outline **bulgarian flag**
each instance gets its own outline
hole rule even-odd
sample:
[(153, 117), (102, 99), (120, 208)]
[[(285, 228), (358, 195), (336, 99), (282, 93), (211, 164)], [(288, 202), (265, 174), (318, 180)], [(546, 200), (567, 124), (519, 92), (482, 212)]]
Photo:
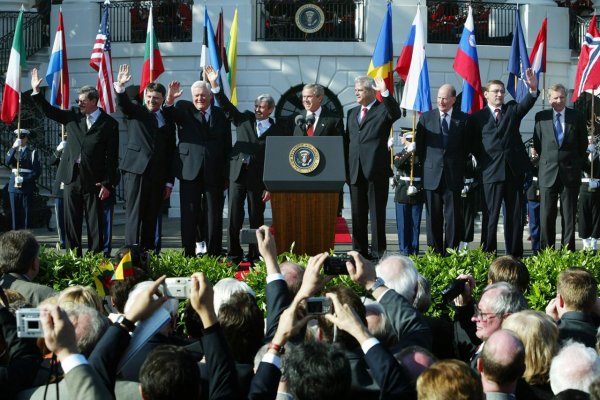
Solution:
[(133, 276), (134, 272), (131, 256), (131, 252), (129, 250), (122, 258), (119, 264), (115, 270), (111, 280), (122, 280), (129, 276)]
[(157, 38), (153, 26), (153, 14), (152, 7), (150, 7), (147, 29), (147, 35), (145, 45), (145, 50), (144, 61), (142, 69), (142, 74), (140, 86), (140, 95), (142, 95), (148, 83), (153, 82), (158, 76), (164, 72), (164, 68), (160, 52)]
[(9, 60), (8, 69), (6, 75), (5, 86), (2, 99), (2, 105), (0, 119), (7, 124), (12, 123), (19, 109), (20, 101), (20, 82), (21, 70), (26, 68), (26, 57), (24, 39), (22, 32), (24, 7), (22, 5), (16, 26)]

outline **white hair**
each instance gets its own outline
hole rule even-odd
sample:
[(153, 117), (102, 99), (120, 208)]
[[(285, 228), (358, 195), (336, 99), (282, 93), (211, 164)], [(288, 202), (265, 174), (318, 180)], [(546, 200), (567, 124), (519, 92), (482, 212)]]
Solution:
[(213, 288), (214, 294), (214, 304), (215, 312), (218, 316), (220, 307), (223, 303), (227, 302), (234, 293), (239, 292), (245, 292), (256, 298), (256, 294), (246, 283), (233, 278), (224, 278), (219, 281), (215, 284)]
[(589, 394), (589, 386), (596, 378), (600, 376), (600, 358), (594, 349), (587, 347), (582, 343), (578, 342), (568, 342), (552, 360), (550, 370), (550, 382), (553, 393), (557, 394), (568, 389), (573, 389), (583, 391)]
[(382, 277), (387, 287), (394, 290), (405, 298), (408, 302), (412, 304), (417, 290), (418, 282), (418, 273), (414, 263), (411, 259), (405, 256), (396, 255), (384, 258), (376, 267), (377, 276)]
[(206, 90), (210, 93), (212, 93), (210, 84), (208, 82), (202, 81), (198, 80), (200, 81), (196, 81), (192, 84), (190, 90), (191, 88), (192, 96), (193, 94), (193, 90), (196, 88), (201, 88)]

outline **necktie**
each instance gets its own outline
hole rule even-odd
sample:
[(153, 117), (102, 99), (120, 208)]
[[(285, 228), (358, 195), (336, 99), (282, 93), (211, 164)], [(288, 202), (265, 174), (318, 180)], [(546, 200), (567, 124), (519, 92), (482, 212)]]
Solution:
[(448, 140), (449, 128), (448, 123), (446, 117), (447, 119), (448, 114), (444, 113), (442, 117), (441, 125), (442, 129), (443, 139), (443, 144), (444, 148), (447, 148)]
[(500, 120), (501, 116), (501, 109), (497, 108), (494, 110), (495, 114), (495, 118), (496, 124), (498, 124)]
[(560, 118), (561, 117), (561, 113), (557, 113), (556, 115), (556, 119), (554, 124), (556, 137), (559, 147), (561, 146), (564, 138), (564, 134)]
[(207, 123), (206, 114), (204, 111), (201, 111), (201, 121), (204, 126)]
[(368, 110), (368, 108), (367, 107), (363, 107), (362, 110), (361, 117), (360, 115), (359, 125), (362, 125), (366, 117)]
[(307, 136), (313, 136), (314, 132), (314, 124), (311, 124), (307, 127), (306, 134), (307, 132)]
[(87, 129), (89, 130), (93, 124), (92, 121), (92, 116), (88, 114), (86, 117), (86, 121)]
[(257, 136), (260, 138), (264, 132), (264, 127), (262, 123), (262, 121), (258, 121), (257, 126)]
[(155, 112), (154, 115), (155, 116), (158, 127), (159, 128), (161, 128), (165, 124), (161, 118), (161, 115), (160, 117), (159, 112)]

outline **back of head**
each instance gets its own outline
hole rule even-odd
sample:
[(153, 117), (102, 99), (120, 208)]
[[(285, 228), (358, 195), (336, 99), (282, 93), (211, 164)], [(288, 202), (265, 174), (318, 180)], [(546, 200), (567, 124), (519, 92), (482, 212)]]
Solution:
[(0, 272), (4, 274), (12, 272), (22, 274), (26, 274), (29, 270), (37, 257), (39, 252), (39, 244), (31, 232), (23, 230), (11, 231), (5, 233), (0, 236)]
[(418, 273), (417, 284), (417, 291), (413, 302), (413, 306), (420, 312), (424, 314), (428, 311), (431, 304), (431, 286), (429, 282), (425, 277)]
[(557, 394), (568, 389), (575, 389), (588, 392), (589, 387), (594, 380), (600, 376), (600, 360), (597, 353), (592, 349), (579, 342), (568, 342), (559, 352), (552, 361), (550, 371), (550, 382), (553, 393)]
[(68, 303), (82, 304), (95, 309), (99, 312), (103, 312), (102, 301), (96, 291), (90, 287), (77, 285), (75, 286), (71, 286), (61, 291), (58, 297), (57, 304), (61, 307)]
[(123, 280), (113, 280), (109, 290), (112, 302), (114, 307), (118, 313), (123, 313), (130, 291), (139, 283), (146, 280), (147, 278), (145, 271), (139, 268), (134, 267), (134, 272), (132, 276), (125, 277)]
[(218, 318), (224, 335), (235, 361), (246, 364), (252, 364), (256, 353), (263, 343), (264, 335), (264, 317), (253, 296), (245, 292), (236, 292), (224, 303), (220, 306)]
[(370, 299), (366, 298), (363, 300), (365, 308), (367, 324), (367, 327), (370, 333), (386, 347), (389, 348), (397, 343), (396, 336), (393, 334), (391, 326), (385, 314), (382, 306), (378, 303)]
[(490, 307), (495, 314), (499, 316), (504, 316), (518, 312), (527, 309), (527, 303), (523, 295), (523, 293), (514, 286), (506, 282), (498, 282), (487, 286), (483, 291), (482, 295), (487, 292), (495, 291), (495, 294), (489, 304)]
[(523, 293), (527, 290), (529, 283), (529, 273), (527, 268), (523, 262), (512, 256), (508, 255), (498, 257), (492, 261), (488, 273), (488, 283), (506, 282), (518, 288)]
[[(324, 340), (330, 343), (334, 342), (339, 344), (346, 349), (353, 349), (359, 346), (359, 344), (353, 336), (340, 329), (337, 330), (337, 335), (334, 335), (334, 325), (323, 316), (319, 316), (317, 319), (318, 327), (322, 334)], [(341, 304), (348, 304), (356, 312), (362, 323), (366, 326), (367, 324), (365, 307), (360, 298), (353, 290), (346, 286), (338, 285), (327, 288), (322, 293), (334, 293), (337, 295), (338, 299)]]
[(166, 400), (199, 399), (201, 395), (200, 386), (200, 374), (197, 364), (191, 355), (185, 349), (171, 345), (163, 345), (155, 348), (148, 356), (141, 367), (139, 376), (142, 395), (145, 400)]
[(285, 261), (280, 264), (280, 270), (283, 276), (289, 290), (291, 297), (295, 296), (299, 290), (301, 286), (304, 273), (304, 268), (298, 264), (290, 261)]
[(502, 328), (514, 332), (521, 340), (525, 347), (525, 362), (526, 368), (523, 377), (530, 384), (539, 385), (549, 383), (549, 375), (551, 362), (558, 349), (558, 344), (559, 332), (556, 324), (551, 317), (541, 311), (525, 310), (508, 316), (502, 324)]
[(565, 303), (565, 307), (570, 310), (585, 312), (589, 312), (594, 305), (597, 299), (597, 282), (593, 274), (584, 268), (578, 267), (572, 267), (560, 272), (557, 283), (557, 293), (563, 297)]
[(84, 304), (70, 302), (61, 306), (66, 312), (74, 326), (75, 330), (78, 351), (88, 358), (91, 353), (100, 339), (108, 328), (109, 324), (109, 320), (95, 309)]
[[(131, 258), (131, 262), (134, 267), (139, 268), (145, 271), (149, 270), (148, 269), (148, 256), (147, 252), (143, 251), (138, 245), (127, 245), (122, 247), (115, 253), (114, 260), (115, 265), (118, 265), (126, 254), (129, 253)], [(154, 85), (157, 83), (151, 83), (147, 86)]]
[(220, 280), (215, 284), (213, 288), (214, 294), (214, 306), (215, 312), (218, 316), (220, 307), (224, 302), (228, 301), (233, 294), (237, 292), (245, 292), (255, 297), (257, 297), (255, 293), (246, 283), (233, 278), (225, 278)]
[(409, 346), (404, 348), (399, 352), (394, 354), (394, 356), (406, 374), (411, 380), (411, 382), (415, 382), (420, 375), (432, 365), (438, 361), (435, 355), (434, 355), (428, 350), (420, 346)]
[(487, 380), (501, 386), (514, 384), (523, 374), (525, 370), (525, 351), (523, 343), (515, 334), (510, 331), (501, 329), (493, 333), (486, 341), (482, 351), (480, 360), (481, 364), (480, 370), (483, 377)]
[(409, 258), (405, 256), (388, 256), (379, 263), (376, 268), (377, 276), (382, 277), (386, 284), (386, 286), (394, 290), (405, 298), (409, 303), (413, 303), (418, 285), (418, 274), (414, 262)]
[(479, 400), (483, 398), (483, 391), (481, 383), (478, 377), (475, 373), (467, 364), (462, 361), (451, 359), (436, 362), (429, 368), (422, 373), (417, 380), (417, 392), (419, 400)]
[(351, 371), (349, 362), (342, 351), (332, 345), (318, 342), (309, 341), (294, 347), (285, 357), (285, 375), (288, 381), (290, 390), (296, 400), (319, 400), (342, 399), (348, 394), (351, 386)]

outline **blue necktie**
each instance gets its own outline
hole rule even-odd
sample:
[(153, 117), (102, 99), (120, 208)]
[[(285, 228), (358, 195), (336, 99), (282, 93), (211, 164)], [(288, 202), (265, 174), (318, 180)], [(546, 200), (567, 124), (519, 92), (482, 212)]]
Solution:
[(448, 141), (449, 127), (446, 118), (448, 114), (444, 113), (442, 117), (441, 128), (442, 126), (443, 142), (443, 147), (447, 149)]
[(555, 123), (554, 122), (555, 133), (558, 145), (561, 146), (564, 138), (564, 134), (560, 118), (561, 117), (561, 113), (557, 113)]

